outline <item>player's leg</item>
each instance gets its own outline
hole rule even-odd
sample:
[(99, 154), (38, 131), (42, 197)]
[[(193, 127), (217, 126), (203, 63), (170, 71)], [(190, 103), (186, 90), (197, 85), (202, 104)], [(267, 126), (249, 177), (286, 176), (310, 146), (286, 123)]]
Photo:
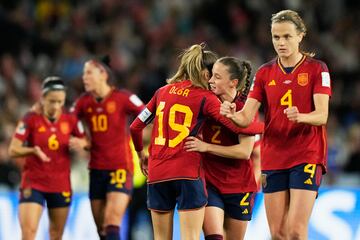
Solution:
[(264, 194), (264, 201), (267, 219), (272, 239), (275, 240), (279, 240), (286, 239), (287, 233), (287, 218), (289, 207), (289, 201), (290, 196), (289, 189), (289, 174), (287, 170), (282, 171), (262, 171), (262, 186)]
[(106, 202), (104, 216), (104, 227), (107, 240), (116, 240), (120, 239), (119, 233), (123, 218), (125, 214), (127, 208), (130, 201), (130, 195), (132, 191), (133, 184), (132, 175), (130, 172), (125, 169), (116, 169), (108, 172), (108, 176), (106, 190)]
[(154, 237), (155, 240), (171, 240), (173, 232), (173, 220), (174, 210), (176, 203), (176, 181), (164, 181), (166, 182), (153, 183), (147, 185), (147, 206), (151, 211), (151, 215), (153, 227)]
[(120, 227), (128, 205), (130, 201), (130, 197), (128, 194), (121, 192), (108, 192), (107, 195), (105, 211), (104, 216), (104, 226), (106, 234), (106, 239), (111, 239), (117, 240), (115, 239), (120, 239), (119, 236)]
[(223, 231), (224, 221), (224, 204), (220, 193), (214, 188), (210, 186), (207, 186), (208, 198), (208, 203), (205, 209), (205, 214), (203, 226), (203, 230), (205, 237), (206, 240), (222, 240), (224, 235)]
[(196, 240), (200, 239), (200, 236), (205, 214), (205, 207), (201, 208), (196, 210), (192, 210), (180, 211), (179, 210), (181, 239), (184, 240)]
[(170, 240), (172, 239), (173, 229), (173, 219), (174, 211), (162, 212), (151, 210), (151, 215), (153, 227), (154, 235), (154, 239), (157, 240)]
[(233, 194), (224, 194), (223, 197), (225, 205), (225, 222), (224, 226), (226, 239), (229, 240), (240, 240), (244, 238), (246, 231), (248, 223), (252, 217), (252, 211), (255, 197), (256, 193), (248, 192), (243, 193)]
[(317, 194), (317, 192), (321, 182), (322, 172), (321, 166), (314, 164), (302, 164), (293, 168), (290, 173), (290, 204), (288, 216), (288, 235), (289, 239), (307, 239), (308, 233), (308, 225), (311, 214), (315, 201)]
[(49, 218), (50, 222), (49, 226), (50, 238), (52, 240), (61, 240), (64, 230), (69, 211), (69, 209), (71, 202), (71, 192), (63, 192), (61, 193), (46, 193), (45, 196), (47, 203)]
[(179, 194), (176, 199), (177, 201), (180, 220), (181, 239), (186, 240), (199, 240), (200, 236), (205, 214), (205, 206), (207, 203), (207, 196), (205, 186), (203, 179), (199, 179), (195, 180), (176, 180), (176, 190)]
[(105, 239), (104, 220), (104, 216), (106, 199), (106, 185), (108, 177), (108, 171), (90, 169), (89, 182), (89, 195), (91, 207), (92, 214), (99, 236), (100, 240)]
[(44, 199), (41, 193), (33, 189), (23, 189), (20, 194), (19, 215), (19, 219), (22, 235), (22, 240), (31, 240), (35, 239), (36, 234), (43, 209)]

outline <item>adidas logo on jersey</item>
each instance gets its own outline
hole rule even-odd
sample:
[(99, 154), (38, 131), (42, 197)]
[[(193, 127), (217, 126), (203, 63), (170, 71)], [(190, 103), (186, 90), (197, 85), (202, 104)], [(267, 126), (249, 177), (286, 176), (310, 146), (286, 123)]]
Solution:
[(268, 86), (275, 86), (276, 84), (275, 80), (271, 80), (268, 84)]
[(246, 209), (241, 213), (244, 214), (248, 214), (248, 212), (249, 214), (248, 209)]
[(304, 180), (304, 184), (312, 185), (313, 184), (311, 179), (309, 177), (305, 182)]

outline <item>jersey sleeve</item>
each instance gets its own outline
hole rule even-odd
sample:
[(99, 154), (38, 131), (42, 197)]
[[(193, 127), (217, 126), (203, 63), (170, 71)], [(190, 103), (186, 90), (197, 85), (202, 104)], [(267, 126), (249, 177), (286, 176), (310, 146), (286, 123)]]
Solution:
[(79, 118), (83, 117), (82, 116), (82, 99), (81, 97), (77, 99), (73, 104), (70, 109), (70, 112), (75, 115)]
[(264, 89), (263, 76), (262, 78), (263, 72), (264, 72), (262, 68), (260, 68), (255, 75), (253, 79), (253, 80), (248, 97), (248, 98), (252, 98), (258, 100), (256, 101), (262, 102), (264, 97)]
[(331, 96), (331, 81), (329, 72), (327, 67), (325, 63), (321, 62), (320, 61), (319, 67), (316, 69), (314, 77), (314, 88), (313, 93), (315, 94), (317, 93), (326, 94), (330, 96)]
[(73, 128), (73, 129), (71, 133), (72, 136), (73, 134), (73, 136), (81, 138), (85, 136), (85, 130), (83, 125), (81, 121), (74, 115), (72, 116)]
[(155, 95), (149, 102), (139, 115), (135, 119), (130, 126), (130, 131), (134, 146), (136, 151), (140, 151), (143, 149), (143, 145), (142, 132), (145, 127), (150, 123), (151, 123), (154, 118), (156, 109), (156, 93)]
[(206, 98), (206, 100), (204, 106), (204, 115), (210, 117), (219, 122), (231, 131), (237, 134), (252, 135), (259, 134), (257, 133), (262, 133), (264, 129), (264, 124), (262, 123), (255, 122), (251, 123), (249, 127), (245, 128), (240, 128), (235, 125), (232, 121), (225, 117), (221, 115), (219, 111), (220, 107), (220, 100), (214, 96), (211, 95), (210, 97)]
[(27, 113), (19, 122), (16, 128), (15, 132), (14, 137), (24, 142), (28, 137), (31, 131), (31, 118), (32, 114), (31, 113)]

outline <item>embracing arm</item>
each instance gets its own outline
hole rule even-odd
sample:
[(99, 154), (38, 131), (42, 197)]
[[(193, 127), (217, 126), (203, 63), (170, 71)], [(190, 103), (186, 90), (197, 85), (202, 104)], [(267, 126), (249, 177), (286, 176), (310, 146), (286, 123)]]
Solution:
[(253, 98), (248, 98), (246, 101), (244, 106), (241, 111), (236, 112), (236, 104), (225, 101), (221, 104), (220, 113), (220, 114), (225, 116), (230, 119), (236, 124), (240, 127), (246, 127), (250, 125), (250, 124), (253, 120), (261, 104), (260, 102)]
[(228, 158), (241, 159), (249, 159), (254, 145), (255, 136), (249, 136), (239, 135), (239, 144), (229, 146), (225, 146), (214, 144), (204, 142), (199, 139), (195, 137), (188, 137), (184, 147), (187, 151), (191, 151), (206, 152), (215, 155)]
[(313, 96), (314, 100), (315, 110), (309, 113), (300, 113), (296, 106), (291, 107), (284, 110), (284, 112), (287, 116), (290, 121), (293, 121), (297, 123), (302, 123), (317, 126), (325, 125), (327, 123), (329, 104), (329, 95), (325, 94), (314, 94)]

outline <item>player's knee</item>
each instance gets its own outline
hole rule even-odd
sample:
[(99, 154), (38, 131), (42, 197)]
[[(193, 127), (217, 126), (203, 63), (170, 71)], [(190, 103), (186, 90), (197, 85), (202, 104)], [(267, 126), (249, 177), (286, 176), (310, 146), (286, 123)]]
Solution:
[(27, 227), (23, 229), (22, 230), (22, 239), (25, 240), (30, 240), (35, 239), (37, 229), (35, 228), (37, 227), (33, 227), (29, 226), (30, 227)]
[(50, 229), (50, 239), (53, 240), (61, 240), (62, 238), (63, 231), (56, 229)]
[(205, 240), (223, 240), (223, 236), (219, 234), (213, 234), (205, 236)]
[(285, 240), (286, 238), (286, 231), (283, 229), (279, 228), (275, 230), (274, 228), (271, 232), (271, 239), (274, 240)]
[(307, 231), (306, 226), (304, 226), (297, 224), (298, 225), (289, 226), (288, 235), (288, 239), (291, 240), (296, 240), (305, 239), (307, 235)]

